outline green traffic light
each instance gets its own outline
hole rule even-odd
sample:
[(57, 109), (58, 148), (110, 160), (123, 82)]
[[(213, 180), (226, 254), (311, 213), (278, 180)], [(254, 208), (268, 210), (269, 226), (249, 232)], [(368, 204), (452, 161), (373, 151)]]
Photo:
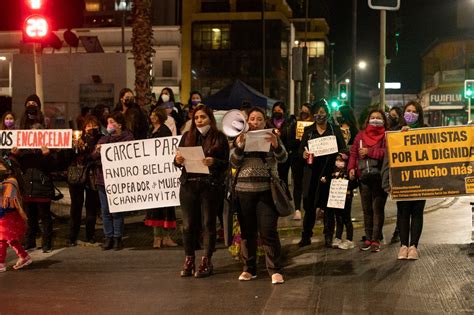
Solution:
[(332, 109), (333, 108), (337, 108), (339, 104), (335, 101), (332, 101), (331, 104)]
[(467, 97), (471, 97), (473, 95), (473, 91), (469, 89), (467, 89), (465, 94), (466, 94)]
[(342, 91), (340, 95), (342, 99), (346, 99), (347, 97), (347, 93), (343, 92)]

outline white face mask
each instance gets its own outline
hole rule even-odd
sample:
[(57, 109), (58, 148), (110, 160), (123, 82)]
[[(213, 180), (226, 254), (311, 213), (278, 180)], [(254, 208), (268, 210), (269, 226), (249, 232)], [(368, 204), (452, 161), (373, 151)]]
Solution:
[(162, 93), (161, 98), (165, 103), (169, 101), (170, 98), (169, 95), (165, 94), (163, 94)]
[(209, 130), (211, 126), (209, 125), (205, 125), (207, 126), (200, 127), (196, 127), (198, 130), (202, 135), (206, 135)]
[(345, 166), (345, 162), (343, 161), (336, 161), (335, 164), (336, 167), (340, 169), (343, 169)]

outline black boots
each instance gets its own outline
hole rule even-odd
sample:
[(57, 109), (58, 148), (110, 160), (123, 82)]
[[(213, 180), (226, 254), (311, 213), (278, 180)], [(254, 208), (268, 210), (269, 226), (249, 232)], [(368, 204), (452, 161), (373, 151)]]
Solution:
[(123, 248), (123, 244), (122, 237), (114, 237), (113, 242), (113, 248), (115, 251), (122, 250)]
[(102, 246), (103, 251), (104, 250), (108, 250), (112, 249), (114, 245), (113, 238), (110, 237), (106, 237)]
[(201, 264), (200, 262), (199, 269), (194, 273), (195, 278), (201, 278), (210, 276), (213, 272), (213, 266), (211, 260), (211, 258), (206, 256), (203, 256), (201, 259)]
[(195, 256), (186, 256), (184, 264), (183, 269), (181, 272), (181, 277), (188, 277), (193, 275), (195, 270)]

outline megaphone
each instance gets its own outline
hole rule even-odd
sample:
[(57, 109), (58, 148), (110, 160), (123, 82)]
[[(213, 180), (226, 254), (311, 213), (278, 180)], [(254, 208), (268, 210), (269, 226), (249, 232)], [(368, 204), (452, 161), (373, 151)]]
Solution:
[(249, 130), (249, 126), (244, 115), (238, 110), (230, 110), (223, 116), (222, 120), (223, 132), (226, 136), (231, 137), (235, 137), (239, 135), (248, 131)]

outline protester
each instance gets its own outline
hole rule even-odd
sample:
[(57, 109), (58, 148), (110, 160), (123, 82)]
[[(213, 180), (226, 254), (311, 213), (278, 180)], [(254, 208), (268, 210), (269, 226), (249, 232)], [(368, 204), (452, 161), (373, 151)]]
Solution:
[(352, 109), (349, 105), (344, 105), (339, 107), (338, 111), (339, 115), (337, 118), (337, 121), (340, 127), (343, 134), (346, 145), (350, 147), (354, 142), (355, 137), (359, 131), (357, 126), (357, 122), (354, 113)]
[(197, 91), (191, 91), (187, 106), (187, 114), (185, 118), (186, 121), (181, 129), (181, 133), (184, 134), (184, 132), (189, 131), (192, 123), (192, 119), (194, 110), (195, 107), (202, 102), (202, 98), (201, 94)]
[(12, 130), (16, 129), (16, 128), (15, 124), (16, 120), (14, 113), (10, 111), (6, 111), (3, 115), (1, 119), (0, 126), (0, 130)]
[[(180, 195), (180, 200), (183, 218), (183, 243), (186, 257), (181, 276), (185, 277), (193, 275), (197, 278), (210, 276), (213, 272), (212, 255), (215, 250), (216, 234), (216, 213), (220, 202), (218, 193), (220, 186), (224, 186), (226, 171), (228, 165), (229, 149), (226, 137), (217, 129), (216, 121), (211, 108), (204, 105), (198, 105), (195, 109), (192, 122), (191, 129), (182, 136), (179, 147), (188, 147), (201, 146), (205, 156), (202, 163), (209, 168), (209, 174), (191, 173), (186, 170), (186, 161), (178, 149), (175, 159), (175, 164), (182, 168)], [(204, 256), (202, 256), (199, 268), (195, 271), (195, 246), (199, 239), (201, 225), (203, 229)]]
[(137, 103), (135, 103), (135, 98), (132, 90), (128, 88), (123, 88), (119, 93), (119, 101), (116, 105), (113, 112), (120, 112), (124, 115), (126, 123), (126, 127), (133, 135), (135, 139), (146, 139), (148, 131), (149, 125), (147, 116)]
[(165, 109), (168, 115), (169, 122), (167, 119), (166, 125), (170, 128), (174, 136), (180, 134), (181, 129), (184, 124), (184, 118), (182, 114), (182, 110), (180, 105), (176, 102), (173, 91), (171, 88), (166, 87), (162, 89), (162, 90), (158, 99), (156, 106)]
[(91, 114), (91, 108), (87, 106), (85, 106), (81, 108), (81, 113), (76, 119), (77, 128), (78, 130), (82, 130), (84, 126), (85, 117)]
[(102, 212), (103, 227), (105, 239), (102, 248), (104, 250), (109, 250), (113, 248), (115, 250), (121, 250), (123, 247), (123, 242), (122, 238), (124, 229), (124, 220), (123, 213), (110, 213), (105, 187), (102, 165), (100, 162), (101, 154), (101, 144), (114, 143), (134, 140), (133, 135), (127, 128), (124, 115), (120, 112), (115, 112), (108, 117), (107, 122), (108, 122), (107, 129), (108, 134), (99, 140), (91, 156), (92, 160), (95, 160), (97, 164), (96, 175), (96, 181), (98, 188), (100, 201)]
[(25, 232), (27, 216), (22, 207), (21, 193), (23, 189), (21, 174), (19, 167), (13, 160), (0, 160), (0, 177), (2, 189), (1, 191), (0, 214), (0, 272), (6, 271), (6, 267), (5, 262), (7, 250), (9, 246), (13, 248), (19, 258), (13, 268), (20, 269), (32, 263), (32, 259), (21, 245), (20, 241), (23, 237)]
[[(53, 225), (51, 213), (51, 199), (54, 195), (54, 188), (50, 173), (53, 169), (55, 164), (55, 160), (47, 147), (44, 146), (39, 149), (21, 149), (13, 148), (11, 151), (13, 157), (19, 162), (23, 175), (26, 187), (26, 191), (23, 197), (24, 205), (28, 218), (28, 227), (26, 235), (26, 240), (25, 249), (29, 249), (36, 248), (36, 236), (39, 231), (39, 222), (41, 219), (42, 227), (42, 248), (43, 252), (52, 252), (52, 247)], [(38, 96), (33, 94), (27, 97), (25, 104), (25, 112), (21, 119), (20, 125), (20, 129), (43, 129), (44, 117), (41, 111), (41, 102)]]
[(363, 251), (370, 250), (373, 252), (377, 252), (381, 250), (382, 229), (384, 222), (384, 210), (387, 197), (386, 193), (382, 188), (381, 168), (385, 152), (385, 131), (388, 125), (386, 117), (383, 111), (376, 109), (372, 109), (364, 122), (363, 129), (357, 135), (350, 152), (349, 173), (351, 179), (359, 178), (360, 184), (359, 188), (361, 196), (361, 200), (364, 217), (365, 234), (366, 238), (360, 248)]
[[(407, 259), (414, 260), (419, 259), (418, 246), (422, 231), (423, 225), (423, 217), (426, 200), (411, 200), (409, 201), (397, 201), (397, 221), (400, 231), (400, 238), (401, 246), (398, 255), (398, 259), (402, 260)], [(411, 101), (404, 106), (403, 113), (403, 119), (404, 121), (402, 131), (407, 131), (414, 128), (419, 128), (428, 126), (424, 122), (423, 110), (419, 102)], [(388, 172), (384, 172), (384, 186), (388, 192), (390, 190), (388, 182)]]
[[(353, 241), (353, 227), (351, 218), (351, 214), (353, 195), (353, 190), (358, 186), (357, 180), (349, 178), (348, 170), (347, 169), (348, 155), (344, 153), (339, 153), (336, 159), (335, 166), (328, 183), (330, 187), (332, 181), (340, 179), (348, 180), (348, 184), (344, 208), (337, 208), (333, 209), (336, 217), (336, 231), (335, 238), (332, 243), (332, 248), (347, 249), (351, 249), (355, 247)], [(342, 241), (342, 234), (345, 226), (346, 232), (346, 239)], [(321, 181), (326, 181), (327, 179), (323, 177)]]
[[(305, 128), (299, 150), (299, 154), (306, 161), (303, 172), (303, 203), (305, 214), (303, 221), (303, 226), (302, 237), (298, 245), (303, 247), (311, 244), (311, 239), (316, 218), (316, 208), (326, 209), (329, 190), (329, 186), (321, 181), (322, 177), (329, 178), (333, 169), (337, 155), (336, 153), (314, 157), (308, 150), (308, 141), (323, 137), (332, 136), (336, 137), (338, 152), (343, 152), (346, 148), (343, 136), (339, 127), (330, 123), (328, 106), (326, 100), (322, 99), (312, 104), (312, 113), (315, 118), (315, 124)], [(325, 245), (331, 248), (334, 231), (335, 220), (333, 211), (330, 209), (324, 212), (324, 225)]]
[[(144, 225), (153, 227), (153, 233), (154, 237), (153, 248), (170, 247), (178, 246), (171, 237), (171, 232), (176, 229), (176, 222), (175, 207), (162, 207), (164, 208), (150, 209), (146, 210), (146, 215)], [(151, 126), (149, 134), (149, 138), (156, 138), (173, 136), (170, 129), (164, 124), (167, 118), (166, 112), (160, 108), (155, 108), (150, 115)]]
[(106, 105), (102, 104), (98, 104), (93, 108), (92, 113), (99, 121), (100, 123), (100, 130), (101, 134), (106, 134), (107, 132), (107, 118), (110, 114), (110, 108)]
[[(265, 140), (271, 143), (270, 152), (245, 152), (246, 134), (239, 135), (236, 140), (236, 147), (232, 150), (231, 161), (232, 166), (237, 169), (236, 174), (235, 194), (238, 205), (238, 215), (241, 231), (241, 257), (244, 264), (243, 271), (238, 279), (242, 281), (247, 281), (253, 279), (257, 276), (257, 235), (260, 234), (265, 252), (267, 270), (271, 277), (273, 284), (283, 283), (280, 239), (277, 231), (278, 215), (275, 207), (270, 188), (270, 171), (277, 177), (277, 163), (284, 163), (287, 158), (287, 153), (279, 137), (273, 133), (269, 133)], [(249, 111), (248, 122), (250, 131), (264, 129), (266, 122), (265, 112), (260, 108), (256, 107)]]
[[(295, 140), (295, 146), (296, 148), (295, 153), (291, 162), (291, 166), (293, 190), (293, 197), (295, 208), (295, 213), (292, 220), (301, 220), (302, 216), (301, 211), (301, 204), (303, 185), (303, 174), (304, 160), (299, 153), (299, 147), (301, 143), (301, 139), (296, 139)], [(310, 103), (304, 103), (301, 107), (299, 116), (297, 121), (307, 122), (313, 122), (313, 116), (311, 113), (311, 108)], [(297, 122), (293, 126), (294, 130), (295, 129), (294, 133), (296, 138), (296, 134)]]
[(100, 122), (94, 115), (89, 115), (84, 118), (82, 133), (81, 136), (75, 144), (72, 151), (73, 157), (71, 164), (72, 166), (83, 167), (85, 181), (81, 183), (68, 183), (69, 191), (71, 200), (70, 213), (70, 217), (69, 246), (76, 246), (81, 224), (82, 210), (85, 200), (86, 216), (85, 224), (86, 228), (86, 241), (92, 243), (96, 243), (95, 232), (95, 228), (97, 215), (101, 207), (100, 205), (99, 194), (95, 185), (96, 162), (92, 160), (91, 155), (94, 150), (96, 145), (101, 137), (103, 136), (100, 131)]

